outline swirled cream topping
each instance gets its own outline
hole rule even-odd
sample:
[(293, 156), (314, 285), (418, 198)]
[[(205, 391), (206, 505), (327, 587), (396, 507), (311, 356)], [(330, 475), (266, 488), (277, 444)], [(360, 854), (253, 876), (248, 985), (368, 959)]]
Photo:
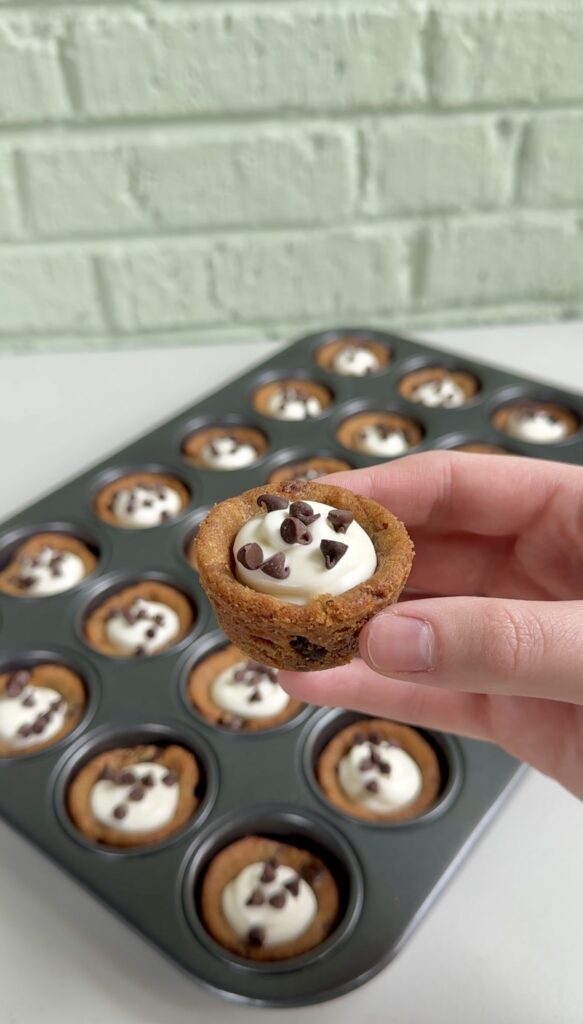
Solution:
[(348, 345), (339, 350), (333, 361), (332, 368), (339, 375), (361, 377), (374, 372), (380, 368), (380, 363), (378, 358), (373, 350), (366, 347), (352, 346)]
[(156, 762), (140, 762), (118, 771), (110, 770), (106, 767), (101, 777), (92, 787), (89, 800), (91, 812), (102, 825), (127, 833), (148, 832), (163, 828), (171, 822), (175, 816), (179, 800), (179, 779), (175, 772)]
[(109, 640), (114, 647), (124, 654), (145, 655), (153, 654), (164, 647), (178, 635), (180, 630), (180, 621), (176, 612), (165, 604), (136, 597), (127, 608), (113, 610), (106, 619), (104, 629)]
[(275, 418), (290, 421), (299, 421), (318, 416), (322, 411), (322, 405), (319, 399), (306, 388), (302, 388), (300, 385), (294, 386), (283, 386), (272, 393), (269, 398), (267, 404), (268, 413)]
[(371, 539), (350, 513), (319, 502), (289, 501), (272, 494), (259, 496), (258, 504), (267, 510), (253, 517), (241, 527), (235, 539), (233, 550), (238, 580), (253, 589), (294, 604), (306, 604), (315, 596), (323, 594), (339, 595), (373, 576), (377, 565), (376, 552)]
[(248, 865), (225, 886), (222, 895), (222, 910), (229, 924), (238, 936), (257, 946), (271, 946), (292, 941), (307, 931), (316, 915), (318, 907), (316, 896), (311, 886), (290, 867), (271, 860), (266, 862), (255, 862)]
[(555, 443), (564, 439), (568, 434), (568, 427), (565, 421), (561, 418), (543, 408), (535, 409), (517, 409), (508, 416), (505, 429), (507, 434), (519, 440), (535, 443), (546, 444)]
[(65, 591), (77, 585), (85, 577), (85, 567), (81, 558), (73, 552), (54, 548), (46, 545), (35, 556), (24, 555), (17, 558), (19, 572), (13, 579), (14, 584), (25, 591), (28, 596), (48, 596)]
[(210, 696), (217, 706), (235, 716), (246, 720), (265, 719), (280, 714), (289, 704), (289, 696), (278, 683), (278, 670), (253, 661), (241, 661), (220, 672), (213, 682), (210, 691)]
[(24, 669), (11, 675), (0, 698), (0, 740), (18, 749), (48, 741), (58, 734), (63, 727), (67, 713), (67, 703), (59, 692), (49, 687), (37, 686), (30, 682), (30, 673)]
[(118, 521), (127, 526), (138, 529), (154, 527), (177, 517), (181, 511), (182, 503), (179, 494), (172, 488), (164, 484), (159, 485), (144, 483), (130, 488), (122, 488), (114, 494), (110, 505), (111, 511)]
[(371, 455), (388, 457), (400, 455), (406, 452), (411, 447), (403, 430), (389, 427), (383, 423), (372, 423), (367, 425), (358, 433), (358, 444), (361, 451)]
[(218, 470), (233, 470), (246, 467), (256, 462), (258, 458), (258, 453), (255, 447), (249, 443), (238, 441), (236, 437), (229, 435), (225, 435), (221, 437), (214, 437), (201, 448), (201, 457), (204, 464), (210, 468)]
[(464, 391), (450, 376), (439, 379), (426, 381), (415, 388), (411, 393), (411, 400), (430, 408), (453, 408), (461, 406), (468, 400)]
[(422, 772), (414, 758), (403, 749), (375, 735), (375, 742), (362, 737), (362, 741), (356, 742), (338, 763), (337, 772), (340, 785), (349, 799), (363, 808), (379, 814), (389, 814), (413, 802), (421, 791), (423, 783)]

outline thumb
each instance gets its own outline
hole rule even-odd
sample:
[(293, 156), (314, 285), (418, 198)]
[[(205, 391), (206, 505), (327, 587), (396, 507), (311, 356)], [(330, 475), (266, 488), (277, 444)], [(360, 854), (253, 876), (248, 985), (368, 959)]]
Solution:
[(360, 654), (372, 669), (383, 675), (469, 692), (542, 697), (583, 704), (583, 602), (537, 602), (479, 598), (455, 597), (412, 601), (384, 610), (367, 624), (360, 634)]

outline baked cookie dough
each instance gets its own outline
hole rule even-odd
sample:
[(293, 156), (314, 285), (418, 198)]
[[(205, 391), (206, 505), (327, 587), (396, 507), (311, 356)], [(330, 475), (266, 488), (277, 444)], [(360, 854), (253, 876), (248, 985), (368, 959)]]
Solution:
[(162, 841), (184, 826), (192, 816), (198, 804), (195, 792), (201, 774), (194, 755), (179, 745), (159, 747), (152, 743), (124, 748), (112, 749), (93, 758), (82, 768), (69, 787), (67, 802), (69, 814), (76, 827), (89, 839), (95, 842), (120, 847), (140, 846)]
[(537, 444), (555, 444), (561, 442), (580, 429), (581, 424), (577, 416), (566, 408), (558, 404), (544, 401), (522, 400), (502, 406), (493, 413), (492, 422), (496, 428), (516, 440)]
[(108, 597), (90, 613), (85, 622), (84, 629), (86, 639), (92, 647), (104, 654), (117, 657), (149, 656), (160, 653), (179, 642), (190, 630), (194, 622), (193, 608), (188, 600), (181, 592), (166, 584), (153, 580), (146, 580), (124, 588)]
[(400, 394), (406, 399), (429, 408), (437, 408), (450, 409), (460, 407), (468, 402), (476, 395), (480, 388), (479, 381), (471, 374), (465, 371), (449, 370), (445, 368), (436, 366), (423, 368), (407, 374), (400, 381), (398, 386)]
[(362, 377), (379, 372), (388, 366), (391, 360), (391, 353), (389, 347), (378, 341), (354, 335), (347, 335), (328, 342), (317, 348), (315, 359), (319, 366), (328, 371), (343, 376)]
[(252, 427), (232, 425), (224, 426), (219, 425), (198, 430), (187, 437), (182, 446), (183, 453), (187, 460), (199, 468), (220, 471), (231, 471), (248, 467), (257, 462), (267, 452), (268, 442), (263, 433)]
[(322, 385), (312, 380), (288, 378), (276, 380), (261, 386), (255, 392), (252, 399), (254, 408), (263, 415), (283, 421), (300, 421), (317, 417), (332, 403), (332, 396), (328, 389)]
[(333, 457), (321, 456), (314, 456), (304, 460), (284, 465), (273, 471), (268, 479), (268, 483), (278, 484), (290, 480), (312, 481), (322, 476), (337, 472), (348, 470), (352, 468), (347, 461)]
[(190, 498), (188, 490), (177, 478), (164, 473), (135, 472), (118, 477), (102, 488), (95, 498), (95, 510), (100, 519), (111, 525), (128, 529), (141, 529), (159, 526), (176, 519), (188, 505)]
[(441, 776), (438, 759), (430, 744), (415, 729), (386, 720), (365, 719), (343, 729), (327, 744), (316, 765), (316, 774), (321, 789), (333, 805), (347, 814), (371, 821), (382, 822), (400, 821), (416, 817), (427, 811), (436, 802), (441, 786)]
[(365, 412), (348, 417), (337, 428), (337, 439), (344, 447), (375, 458), (388, 458), (402, 455), (418, 445), (423, 440), (423, 430), (417, 422), (409, 418), (393, 412)]
[(340, 908), (338, 887), (332, 873), (319, 858), (305, 850), (262, 837), (249, 836), (231, 844), (214, 857), (206, 871), (201, 888), (201, 908), (203, 921), (210, 934), (223, 948), (248, 959), (259, 961), (278, 961), (298, 956), (309, 951), (327, 939), (337, 924)]
[(197, 664), (191, 672), (188, 684), (188, 695), (191, 702), (207, 721), (238, 731), (255, 731), (273, 728), (292, 718), (302, 707), (301, 702), (289, 696), (278, 683), (278, 673), (277, 669), (246, 659), (242, 652), (232, 644), (211, 653)]
[(487, 454), (494, 454), (505, 455), (512, 454), (509, 449), (491, 443), (481, 442), (469, 442), (455, 446), (453, 450), (472, 453)]
[(86, 691), (81, 678), (73, 671), (58, 663), (43, 663), (0, 674), (0, 757), (13, 756), (35, 753), (56, 743), (74, 729), (81, 719), (86, 703)]
[(20, 545), (12, 556), (10, 562), (0, 573), (0, 590), (11, 595), (25, 598), (50, 596), (70, 589), (77, 585), (94, 570), (97, 564), (97, 559), (90, 549), (73, 535), (53, 532), (35, 534)]
[(326, 668), (348, 662), (357, 653), (359, 632), (371, 616), (397, 600), (409, 576), (414, 548), (403, 524), (377, 502), (330, 485), (292, 481), (251, 490), (214, 507), (201, 525), (196, 543), (200, 578), (223, 632), (250, 658), (274, 667), (298, 670)]

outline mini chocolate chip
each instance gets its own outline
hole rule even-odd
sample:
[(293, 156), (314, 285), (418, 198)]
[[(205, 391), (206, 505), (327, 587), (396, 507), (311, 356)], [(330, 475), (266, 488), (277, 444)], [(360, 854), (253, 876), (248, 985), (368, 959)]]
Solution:
[(238, 668), (233, 674), (233, 680), (236, 682), (244, 682), (247, 676), (247, 668)]
[(269, 904), (275, 908), (280, 909), (284, 907), (286, 902), (286, 893), (282, 890), (272, 895), (269, 899)]
[(117, 774), (117, 780), (118, 784), (123, 785), (133, 785), (136, 781), (136, 776), (133, 772), (129, 771), (123, 771), (123, 770)]
[(172, 770), (169, 770), (162, 780), (163, 783), (168, 786), (175, 785), (178, 781), (178, 776), (176, 772)]
[(391, 772), (391, 765), (386, 762), (382, 761), (378, 766), (380, 772), (384, 775), (389, 775)]
[(134, 621), (141, 621), (147, 619), (148, 615), (146, 609), (141, 608), (133, 613), (133, 617)]
[(113, 811), (113, 815), (117, 820), (121, 820), (126, 817), (128, 812), (126, 807), (122, 803), (121, 805), (116, 806)]
[(61, 707), (64, 702), (64, 698), (56, 698), (51, 704), (51, 709), (56, 711), (57, 710)]
[(36, 702), (35, 698), (33, 694), (30, 694), (21, 702), (23, 707), (31, 707), (35, 706)]
[(308, 528), (299, 518), (289, 517), (282, 522), (280, 529), (280, 534), (283, 540), (288, 544), (301, 544), (305, 545), (311, 543), (312, 539), (312, 535)]
[(295, 636), (289, 641), (290, 647), (308, 661), (319, 661), (328, 653), (326, 648), (312, 643), (305, 636)]
[(140, 657), (145, 655), (146, 653), (146, 648), (142, 645), (140, 645), (135, 648), (134, 652), (134, 656), (136, 656)]
[(325, 539), (320, 542), (320, 549), (323, 555), (326, 569), (331, 569), (335, 567), (348, 549), (348, 545), (335, 541)]
[(24, 738), (30, 737), (33, 728), (29, 725), (24, 724), (18, 728), (18, 734)]
[(285, 556), (282, 552), (278, 552), (262, 563), (261, 567), (261, 571), (272, 578), (280, 580), (287, 578), (290, 573), (290, 568), (285, 563)]
[(28, 589), (34, 585), (36, 581), (36, 578), (32, 576), (22, 576), (17, 579), (18, 586), (24, 589)]
[(165, 522), (169, 522), (172, 518), (172, 514), (168, 510), (163, 510), (160, 514), (161, 521), (167, 523)]
[(260, 926), (253, 926), (248, 933), (248, 941), (250, 945), (258, 947), (262, 946), (265, 940), (266, 934), (265, 928)]
[(327, 517), (327, 521), (337, 534), (338, 533), (345, 534), (348, 528), (354, 520), (354, 516), (353, 513), (347, 510), (339, 509), (335, 509), (330, 511)]
[(360, 745), (365, 743), (367, 738), (365, 733), (362, 731), (358, 731), (353, 734), (352, 739), (353, 745)]
[(285, 889), (288, 890), (293, 897), (297, 897), (299, 894), (299, 887), (300, 881), (298, 876), (284, 884)]
[(372, 770), (375, 766), (372, 758), (366, 758), (361, 761), (358, 767), (360, 772), (364, 772)]
[(289, 504), (288, 500), (277, 495), (273, 494), (261, 494), (257, 499), (257, 504), (261, 507), (265, 507), (267, 513), (278, 510), (288, 509), (287, 508)]
[(365, 784), (365, 789), (369, 792), (373, 794), (378, 793), (379, 789), (379, 785), (377, 781), (372, 779)]
[(237, 559), (242, 566), (247, 569), (254, 570), (259, 569), (264, 560), (263, 551), (259, 544), (251, 542), (242, 546), (237, 553)]
[(315, 513), (311, 505), (302, 501), (295, 501), (290, 505), (289, 512), (291, 516), (301, 520), (306, 525), (311, 524), (320, 517), (320, 513)]
[(133, 787), (129, 794), (129, 800), (136, 801), (140, 801), (144, 798), (145, 794), (145, 787), (139, 783)]
[(260, 881), (265, 884), (275, 881), (277, 871), (277, 867), (268, 861), (264, 863), (264, 864), (262, 873), (260, 877)]
[(154, 503), (152, 499), (148, 498), (149, 499), (144, 499), (142, 503), (143, 507), (146, 508), (152, 507)]
[(246, 901), (246, 905), (251, 906), (258, 906), (262, 905), (265, 901), (264, 896), (259, 886), (252, 891), (250, 895)]
[(140, 781), (143, 786), (149, 787), (153, 787), (155, 784), (155, 779), (153, 773), (147, 773), (142, 776)]
[(146, 638), (153, 639), (156, 635), (156, 629), (153, 627), (149, 627), (145, 632), (145, 634)]
[(32, 732), (36, 734), (40, 734), (44, 731), (46, 724), (44, 717), (40, 717), (32, 724)]
[(375, 745), (380, 745), (383, 741), (383, 735), (379, 732), (375, 731), (370, 733), (368, 737), (369, 742)]
[(159, 626), (160, 626), (164, 625), (165, 621), (165, 617), (161, 614), (156, 614), (153, 619), (154, 623)]
[(261, 702), (262, 700), (261, 694), (259, 690), (255, 689), (247, 698), (247, 702), (250, 703)]

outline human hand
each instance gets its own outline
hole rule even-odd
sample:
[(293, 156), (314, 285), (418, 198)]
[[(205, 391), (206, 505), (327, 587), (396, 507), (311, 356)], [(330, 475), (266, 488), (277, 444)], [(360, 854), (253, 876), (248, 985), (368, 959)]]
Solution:
[(521, 458), (433, 451), (407, 457), (391, 463), (331, 476), (325, 480), (375, 499), (405, 521), (417, 550), (408, 586), (423, 595), (385, 609), (366, 625), (360, 636), (361, 661), (319, 673), (280, 673), (281, 684), (294, 696), (312, 703), (338, 706), (491, 741), (555, 779), (583, 799), (583, 468)]

